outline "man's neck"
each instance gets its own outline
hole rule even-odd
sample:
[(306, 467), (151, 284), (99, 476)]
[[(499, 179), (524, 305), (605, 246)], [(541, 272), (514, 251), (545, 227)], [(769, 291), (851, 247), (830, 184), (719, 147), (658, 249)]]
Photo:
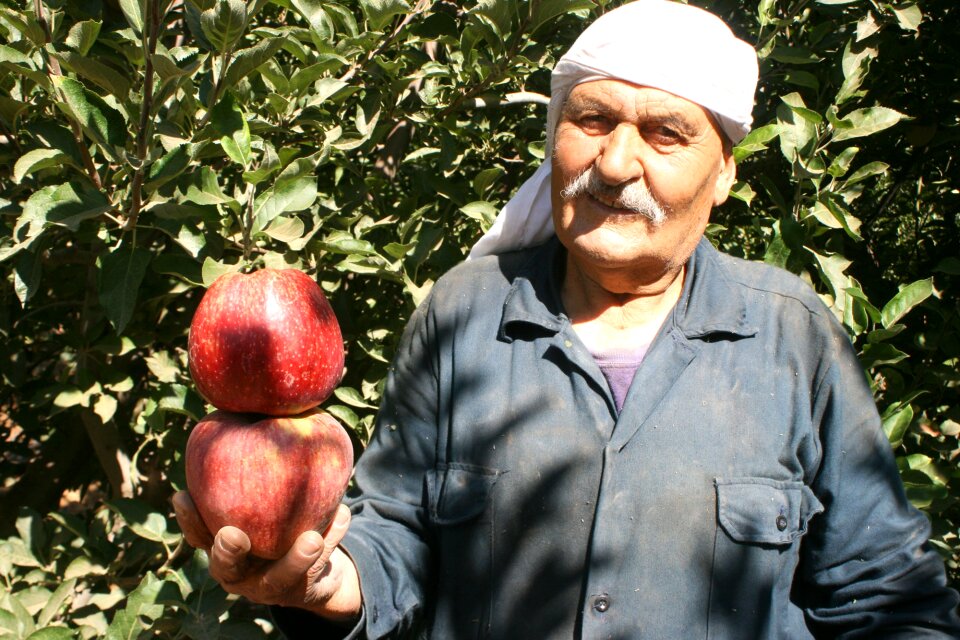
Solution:
[(561, 295), (565, 309), (575, 330), (588, 349), (594, 352), (602, 352), (650, 343), (681, 296), (685, 269), (681, 267), (649, 281), (635, 279), (631, 282), (618, 281), (606, 281), (602, 274), (589, 274), (580, 269), (568, 254)]

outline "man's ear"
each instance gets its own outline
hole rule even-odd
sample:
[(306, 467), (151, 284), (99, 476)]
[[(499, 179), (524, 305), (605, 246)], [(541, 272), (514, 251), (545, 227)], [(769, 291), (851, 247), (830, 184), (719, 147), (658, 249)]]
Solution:
[(714, 206), (718, 206), (723, 203), (727, 199), (730, 190), (736, 179), (736, 166), (732, 152), (725, 149), (722, 156), (720, 168), (715, 185)]

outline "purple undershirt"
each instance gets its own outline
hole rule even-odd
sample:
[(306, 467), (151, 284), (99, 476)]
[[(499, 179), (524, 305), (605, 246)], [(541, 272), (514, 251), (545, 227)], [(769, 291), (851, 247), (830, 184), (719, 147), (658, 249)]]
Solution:
[(613, 396), (618, 413), (622, 410), (626, 395), (634, 377), (636, 371), (646, 354), (649, 344), (637, 348), (612, 350), (600, 353), (595, 352), (591, 353), (605, 377)]

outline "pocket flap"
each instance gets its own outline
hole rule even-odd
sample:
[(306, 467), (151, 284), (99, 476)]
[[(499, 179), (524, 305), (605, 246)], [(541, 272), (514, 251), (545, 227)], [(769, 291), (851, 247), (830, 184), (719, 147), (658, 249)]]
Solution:
[(715, 482), (717, 494), (718, 519), (725, 532), (733, 539), (739, 542), (781, 545), (788, 544), (805, 533), (809, 519), (823, 510), (823, 506), (809, 488), (801, 481), (778, 481), (766, 478), (741, 478), (725, 479), (717, 478)]
[(499, 471), (470, 465), (451, 463), (429, 471), (426, 476), (426, 488), (431, 522), (440, 525), (449, 525), (461, 523), (476, 517), (484, 510), (487, 504), (490, 492), (499, 475)]

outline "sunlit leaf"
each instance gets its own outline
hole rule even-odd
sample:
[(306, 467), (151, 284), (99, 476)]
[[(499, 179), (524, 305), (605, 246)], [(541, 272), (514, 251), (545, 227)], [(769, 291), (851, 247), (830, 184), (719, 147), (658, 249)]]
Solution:
[(893, 126), (908, 116), (886, 107), (871, 107), (855, 110), (835, 123), (835, 130), (833, 136), (833, 142), (868, 136)]
[(200, 25), (204, 35), (217, 51), (224, 53), (233, 51), (246, 29), (247, 13), (246, 3), (242, 0), (217, 0), (213, 7), (202, 12), (200, 16)]
[(410, 9), (408, 3), (404, 0), (360, 0), (360, 5), (372, 29), (377, 30), (381, 30), (395, 15), (407, 13)]
[(83, 130), (94, 142), (98, 143), (107, 155), (119, 161), (118, 149), (123, 148), (128, 138), (126, 123), (122, 114), (97, 95), (89, 91), (79, 82), (70, 78), (58, 76), (53, 79), (65, 99), (65, 103), (76, 118)]
[(881, 312), (882, 324), (886, 329), (895, 324), (912, 309), (932, 295), (934, 290), (932, 278), (914, 282), (902, 288), (883, 308)]

